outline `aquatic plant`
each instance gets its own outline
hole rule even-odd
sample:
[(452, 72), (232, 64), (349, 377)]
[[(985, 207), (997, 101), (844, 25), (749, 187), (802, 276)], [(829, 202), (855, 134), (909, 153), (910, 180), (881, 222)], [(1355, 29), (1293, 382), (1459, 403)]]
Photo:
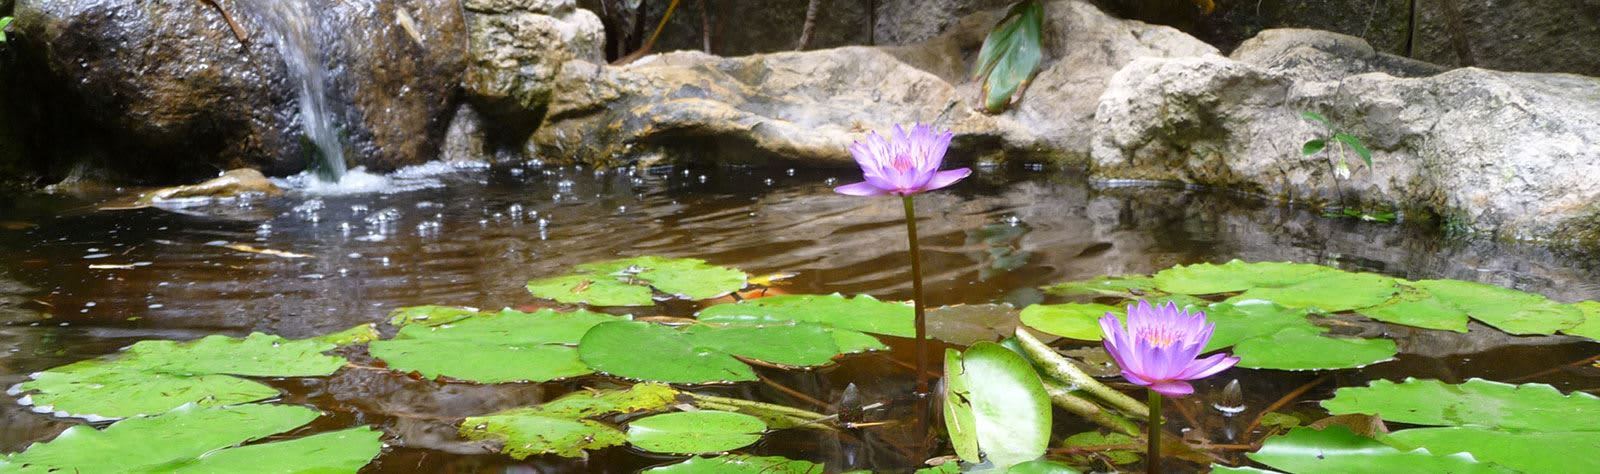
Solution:
[(1153, 307), (1145, 300), (1137, 305), (1128, 305), (1125, 328), (1114, 313), (1107, 312), (1099, 321), (1104, 332), (1103, 344), (1121, 369), (1125, 380), (1149, 388), (1150, 418), (1147, 457), (1148, 472), (1158, 472), (1162, 396), (1182, 397), (1193, 393), (1193, 387), (1186, 381), (1208, 377), (1234, 366), (1240, 359), (1221, 353), (1197, 360), (1210, 338), (1215, 326), (1206, 322), (1204, 313), (1181, 310), (1174, 303)]
[(13, 22), (14, 18), (9, 16), (0, 17), (0, 43), (4, 43), (8, 41), (5, 33), (5, 29)]
[(1338, 161), (1334, 163), (1334, 174), (1341, 179), (1347, 179), (1351, 175), (1347, 159), (1346, 147), (1360, 157), (1369, 169), (1373, 166), (1371, 152), (1358, 137), (1335, 127), (1326, 117), (1314, 112), (1307, 111), (1302, 113), (1303, 118), (1323, 125), (1326, 129), (1326, 135), (1307, 141), (1302, 148), (1302, 154), (1307, 157), (1316, 155), (1325, 150), (1330, 142), (1334, 144)]
[(1041, 35), (1044, 12), (1042, 4), (1037, 0), (1025, 0), (1014, 5), (986, 37), (974, 66), (974, 80), (980, 81), (984, 106), (989, 113), (998, 113), (1020, 98), (1042, 62)]
[(939, 171), (953, 134), (947, 130), (937, 134), (930, 125), (915, 124), (909, 133), (897, 125), (892, 138), (886, 138), (873, 131), (864, 142), (854, 142), (849, 150), (863, 171), (865, 181), (837, 187), (835, 191), (841, 194), (860, 196), (899, 195), (903, 201), (909, 246), (913, 284), (915, 321), (917, 393), (927, 393), (926, 358), (926, 317), (914, 201), (914, 194), (944, 188), (970, 175), (971, 170), (967, 168)]

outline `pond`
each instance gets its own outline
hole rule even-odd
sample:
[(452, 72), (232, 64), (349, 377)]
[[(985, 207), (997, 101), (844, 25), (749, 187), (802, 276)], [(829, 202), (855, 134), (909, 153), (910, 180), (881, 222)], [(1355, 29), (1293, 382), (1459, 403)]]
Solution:
[[(608, 171), (527, 163), (394, 178), (401, 192), (320, 196), (294, 190), (282, 197), (194, 205), (170, 210), (99, 211), (96, 205), (129, 192), (114, 190), (2, 197), (0, 218), (0, 386), (13, 387), (39, 371), (115, 352), (138, 341), (263, 332), (298, 340), (374, 322), (389, 337), (396, 329), (383, 323), (395, 309), (424, 304), (525, 310), (561, 306), (529, 295), (528, 280), (562, 275), (587, 262), (648, 255), (695, 258), (758, 275), (793, 274), (773, 283), (771, 293), (870, 295), (882, 300), (910, 300), (902, 210), (897, 199), (834, 195), (832, 186), (859, 179), (854, 170), (717, 167), (667, 167)], [(1149, 274), (1181, 264), (1238, 260), (1312, 263), (1414, 280), (1447, 278), (1503, 285), (1567, 302), (1600, 298), (1594, 256), (1450, 237), (1420, 227), (1324, 217), (1313, 211), (1226, 192), (1083, 179), (1036, 165), (984, 166), (965, 182), (918, 199), (928, 306), (1057, 303), (1088, 300), (1046, 294), (1040, 287), (1104, 275)], [(586, 459), (544, 455), (518, 460), (456, 434), (462, 419), (539, 403), (589, 387), (619, 385), (613, 379), (593, 374), (546, 383), (472, 384), (388, 371), (359, 344), (336, 351), (351, 362), (329, 377), (259, 378), (282, 393), (276, 402), (312, 406), (326, 413), (293, 436), (371, 425), (384, 434), (385, 450), (363, 472), (629, 472), (685, 459), (622, 446), (593, 450)], [(1469, 334), (1380, 328), (1400, 345), (1398, 358), (1354, 370), (1292, 371), (1236, 368), (1196, 383), (1196, 395), (1171, 401), (1169, 431), (1216, 446), (1214, 462), (1244, 463), (1243, 451), (1282, 419), (1253, 422), (1268, 410), (1315, 420), (1335, 388), (1415, 377), (1458, 383), (1474, 378), (1517, 383), (1547, 383), (1564, 392), (1600, 389), (1594, 342), (1570, 336), (1508, 336), (1474, 322)], [(840, 357), (836, 364), (805, 371), (755, 366), (761, 381), (703, 388), (702, 393), (780, 404), (853, 419), (860, 426), (839, 430), (778, 430), (740, 452), (814, 461), (830, 470), (908, 470), (951, 449), (913, 435), (918, 420), (905, 398), (914, 385), (909, 339), (882, 337), (893, 350)], [(0, 397), (0, 452), (16, 453), (84, 421), (34, 412), (15, 390)], [(1014, 312), (988, 308), (956, 321), (931, 318), (934, 336), (962, 341), (997, 340), (1015, 326)], [(602, 309), (618, 315), (691, 317), (704, 306), (690, 301), (670, 301), (650, 307)], [(1086, 432), (1097, 426), (1057, 411), (1055, 434)], [(1062, 340), (1059, 349), (1100, 348), (1099, 342)], [(1183, 461), (1167, 467), (1187, 472), (1204, 470), (1205, 464)], [(1223, 388), (1236, 379), (1241, 390), (1236, 399)]]

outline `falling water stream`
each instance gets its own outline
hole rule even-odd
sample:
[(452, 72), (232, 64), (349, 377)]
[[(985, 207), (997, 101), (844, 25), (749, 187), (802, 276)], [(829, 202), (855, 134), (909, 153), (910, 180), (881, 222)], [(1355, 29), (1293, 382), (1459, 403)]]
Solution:
[(300, 121), (305, 137), (315, 149), (315, 158), (308, 169), (325, 182), (339, 182), (347, 170), (342, 142), (339, 137), (334, 106), (328, 95), (326, 80), (327, 72), (321, 58), (323, 44), (315, 29), (317, 20), (307, 0), (241, 0), (240, 5), (256, 13), (268, 24), (276, 46), (286, 65), (289, 78), (298, 85), (298, 97)]

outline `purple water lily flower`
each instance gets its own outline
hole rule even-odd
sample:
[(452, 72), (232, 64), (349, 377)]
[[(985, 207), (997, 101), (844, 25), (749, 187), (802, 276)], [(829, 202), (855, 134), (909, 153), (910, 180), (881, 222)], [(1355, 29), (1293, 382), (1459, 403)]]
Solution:
[(1138, 305), (1128, 305), (1126, 331), (1113, 314), (1108, 313), (1099, 320), (1104, 333), (1103, 344), (1121, 369), (1124, 377), (1129, 381), (1168, 396), (1179, 397), (1193, 393), (1193, 387), (1186, 381), (1208, 377), (1231, 367), (1238, 362), (1238, 358), (1221, 353), (1202, 359), (1196, 359), (1212, 336), (1214, 324), (1207, 323), (1203, 312), (1196, 311), (1192, 314), (1170, 302), (1166, 305), (1153, 307), (1146, 301), (1140, 301)]
[(953, 134), (948, 131), (936, 133), (930, 125), (915, 124), (909, 133), (897, 124), (891, 139), (873, 132), (864, 141), (852, 143), (849, 150), (862, 169), (865, 181), (834, 188), (837, 193), (856, 196), (875, 196), (889, 194), (905, 196), (946, 187), (970, 175), (971, 170), (967, 168), (939, 171)]

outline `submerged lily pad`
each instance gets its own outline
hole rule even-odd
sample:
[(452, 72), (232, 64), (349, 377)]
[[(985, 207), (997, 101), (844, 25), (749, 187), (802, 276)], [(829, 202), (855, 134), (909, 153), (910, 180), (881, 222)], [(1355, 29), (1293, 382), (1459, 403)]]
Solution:
[(756, 417), (737, 413), (705, 410), (701, 411), (671, 413), (651, 416), (632, 421), (628, 425), (628, 442), (633, 446), (652, 452), (674, 454), (696, 454), (722, 452), (747, 446), (759, 440), (767, 429), (766, 424)]
[(967, 349), (960, 360), (966, 392), (952, 391), (950, 398), (964, 398), (970, 405), (974, 431), (985, 460), (1001, 468), (1036, 459), (1043, 455), (1049, 443), (1052, 411), (1050, 401), (1032, 364), (1020, 355), (998, 344), (981, 342)]
[(234, 376), (275, 377), (328, 376), (346, 364), (343, 358), (320, 353), (335, 348), (334, 344), (317, 340), (291, 340), (255, 332), (244, 339), (214, 335), (190, 342), (142, 341), (109, 358), (86, 360), (34, 374), (31, 379), (18, 387), (26, 396), (23, 402), (67, 416), (114, 419), (138, 415), (162, 413), (188, 403), (212, 406), (239, 404), (275, 397), (280, 393), (274, 388)]
[(0, 472), (257, 472), (280, 471), (355, 472), (380, 453), (382, 446), (377, 432), (365, 427), (285, 441), (240, 447), (236, 445), (290, 430), (308, 423), (320, 415), (317, 411), (298, 406), (276, 405), (245, 405), (209, 408), (187, 405), (159, 415), (122, 420), (102, 430), (83, 425), (71, 427), (51, 441), (35, 444), (25, 451), (0, 460)]
[(907, 304), (896, 302), (882, 302), (866, 294), (850, 298), (834, 294), (830, 295), (780, 295), (713, 306), (700, 311), (697, 316), (701, 321), (766, 323), (788, 321), (812, 322), (832, 327), (885, 335), (904, 337), (913, 337), (915, 333), (913, 308)]
[(1356, 368), (1393, 359), (1398, 351), (1394, 341), (1386, 339), (1335, 338), (1322, 335), (1326, 330), (1321, 328), (1289, 327), (1271, 335), (1244, 340), (1234, 346), (1232, 354), (1240, 358), (1239, 367), (1264, 369), (1305, 370)]
[(575, 345), (590, 328), (605, 322), (626, 320), (626, 318), (585, 311), (567, 312), (543, 310), (531, 314), (506, 309), (499, 313), (479, 313), (445, 324), (412, 324), (404, 326), (392, 339), (370, 343), (369, 352), (396, 370), (417, 372), (428, 378), (442, 376), (482, 383), (525, 381), (540, 382), (588, 374), (592, 372), (580, 359)]
[(1561, 330), (1572, 328), (1584, 322), (1584, 315), (1578, 308), (1553, 301), (1543, 296), (1486, 284), (1454, 280), (1424, 280), (1410, 284), (1427, 291), (1440, 300), (1448, 303), (1465, 312), (1473, 318), (1508, 333), (1518, 335), (1549, 335)]
[(1448, 384), (1435, 380), (1408, 379), (1402, 383), (1380, 380), (1371, 382), (1367, 387), (1348, 387), (1337, 390), (1334, 397), (1321, 403), (1332, 414), (1358, 413), (1376, 415), (1385, 420), (1424, 425), (1485, 427), (1509, 431), (1600, 431), (1600, 398), (1580, 392), (1564, 395), (1553, 387), (1542, 384), (1514, 385), (1472, 378), (1463, 384)]
[(1007, 303), (998, 304), (960, 304), (927, 309), (927, 323), (928, 337), (963, 346), (982, 341), (996, 341), (1012, 335), (1020, 322), (1018, 309)]
[[(1115, 433), (1103, 434), (1097, 431), (1076, 434), (1068, 437), (1063, 442), (1064, 446), (1078, 448), (1096, 448), (1121, 446), (1125, 445), (1134, 446), (1141, 446), (1141, 441), (1122, 433)], [(1120, 465), (1136, 463), (1143, 457), (1138, 447), (1133, 449), (1107, 449), (1093, 450), (1096, 456), (1082, 455), (1076, 455), (1072, 457), (1072, 461), (1084, 464), (1091, 464), (1097, 457), (1106, 461), (1113, 465)]]
[(742, 289), (747, 285), (748, 275), (738, 270), (712, 265), (699, 259), (644, 256), (578, 265), (578, 274), (533, 280), (528, 283), (527, 288), (535, 296), (570, 304), (586, 304), (596, 306), (648, 306), (654, 303), (652, 289), (675, 298), (699, 300), (717, 298)]
[(1268, 438), (1257, 452), (1247, 454), (1248, 458), (1287, 473), (1426, 472), (1462, 474), (1475, 473), (1500, 473), (1504, 471), (1494, 466), (1479, 462), (1468, 456), (1456, 454), (1437, 454), (1424, 449), (1404, 451), (1370, 438), (1359, 436), (1342, 426), (1331, 426), (1320, 431), (1308, 428), (1296, 428), (1283, 435)]
[(681, 462), (648, 469), (643, 472), (659, 474), (821, 474), (825, 471), (822, 465), (808, 461), (796, 460), (775, 456), (755, 456), (743, 454), (731, 454), (713, 457), (697, 457)]

